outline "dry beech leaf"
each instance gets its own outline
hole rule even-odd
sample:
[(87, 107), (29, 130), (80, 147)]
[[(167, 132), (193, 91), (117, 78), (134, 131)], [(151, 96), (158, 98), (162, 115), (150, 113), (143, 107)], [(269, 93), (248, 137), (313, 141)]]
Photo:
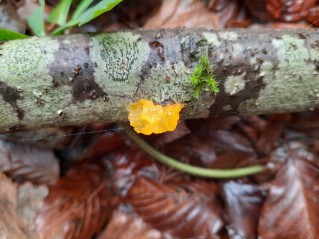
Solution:
[(0, 1), (0, 27), (3, 28), (16, 32), (25, 33), (26, 27), (26, 23), (18, 17), (17, 11), (13, 4), (9, 1)]
[(26, 226), (21, 219), (18, 214), (17, 207), (18, 202), (17, 201), (17, 184), (14, 183), (8, 178), (2, 174), (0, 174), (0, 181), (1, 185), (0, 190), (0, 209), (1, 213), (0, 222), (0, 238), (20, 238), (22, 239), (30, 237), (28, 230)]
[(31, 146), (26, 144), (19, 144), (2, 141), (0, 141), (0, 170), (1, 170), (12, 178), (18, 181), (24, 181), (28, 180), (36, 184), (52, 184), (58, 179), (59, 175), (59, 163), (52, 150), (49, 149), (39, 148), (35, 146)]
[(231, 238), (256, 238), (257, 234), (257, 230), (259, 214), (260, 209), (264, 200), (264, 193), (258, 185), (251, 184), (240, 182), (233, 181), (229, 181), (221, 184), (222, 192), (224, 201), (226, 206), (226, 215), (229, 226), (227, 227), (228, 233)]
[(163, 239), (162, 234), (158, 231), (152, 228), (148, 225), (141, 219), (135, 215), (133, 215), (123, 212), (119, 211), (115, 211), (113, 214), (111, 219), (107, 227), (104, 231), (99, 237), (99, 239)]
[(125, 201), (131, 205), (133, 209), (144, 221), (148, 223), (154, 228), (170, 236), (181, 238), (219, 238), (217, 235), (223, 226), (223, 222), (221, 218), (221, 204), (218, 199), (218, 188), (216, 183), (202, 181), (181, 183), (166, 183), (165, 185), (148, 178), (143, 177), (139, 177), (129, 191)]
[(106, 154), (110, 152), (118, 150), (123, 147), (125, 146), (125, 139), (119, 134), (107, 132), (101, 135), (90, 145), (85, 153), (84, 158), (90, 160), (90, 159), (94, 159), (98, 157), (102, 157)]
[(285, 22), (296, 22), (305, 18), (309, 15), (311, 10), (316, 4), (317, 0), (292, 0), (288, 1), (276, 0), (262, 0), (258, 1), (254, 0), (245, 0), (244, 3), (248, 8), (250, 10), (250, 14), (256, 18), (263, 21), (270, 21), (279, 20)]
[(280, 169), (275, 179), (270, 184), (270, 191), (261, 210), (259, 222), (259, 238), (263, 239), (264, 238), (270, 239), (275, 238), (285, 239), (296, 238), (318, 238), (319, 232), (318, 221), (319, 223), (319, 209), (318, 205), (319, 199), (319, 168), (317, 164), (299, 157), (294, 156)]
[[(307, 21), (313, 26), (314, 26), (318, 27), (319, 25), (319, 20), (318, 22), (319, 16), (319, 7), (317, 4), (315, 7), (311, 8), (307, 17)], [(309, 24), (307, 27), (308, 28)]]
[(308, 16), (310, 9), (313, 8), (316, 4), (317, 0), (302, 0), (304, 1), (296, 0), (285, 1), (277, 0), (266, 0), (266, 5), (267, 11), (276, 19), (280, 18), (279, 19), (285, 22), (295, 22), (300, 20)]
[(47, 194), (47, 188), (44, 186), (37, 187), (32, 185), (29, 183), (22, 185), (18, 185), (12, 181), (4, 175), (0, 173), (0, 210), (1, 214), (0, 221), (0, 238), (11, 238), (16, 239), (33, 238), (33, 239), (37, 238), (35, 228), (35, 216), (39, 208), (40, 203)]
[(218, 17), (210, 11), (206, 6), (204, 1), (194, 0), (187, 0), (189, 1), (181, 0), (164, 0), (160, 9), (153, 17), (149, 19), (147, 23), (143, 26), (146, 29), (165, 28), (186, 27), (194, 27), (201, 28), (199, 27), (214, 28), (221, 28)]
[(108, 161), (111, 165), (109, 166), (114, 169), (113, 172), (111, 181), (113, 191), (118, 195), (124, 197), (135, 181), (139, 176), (144, 176), (152, 178), (159, 178), (161, 172), (159, 170), (156, 163), (150, 159), (151, 158), (142, 151), (132, 149), (124, 151), (119, 152), (114, 156), (116, 157), (112, 156), (112, 159)]
[(108, 203), (108, 195), (106, 188), (105, 169), (100, 165), (86, 164), (74, 165), (69, 172), (54, 185), (49, 187), (49, 195), (44, 201), (40, 211), (37, 217), (37, 227), (39, 235), (43, 238), (64, 238), (87, 239), (98, 233), (103, 227), (110, 213)]
[(192, 134), (171, 143), (165, 145), (165, 153), (184, 162), (200, 166), (214, 168), (233, 168), (241, 164), (246, 165), (255, 161), (257, 156), (252, 143), (241, 133), (231, 130), (209, 130), (209, 133), (206, 132), (206, 137), (197, 137)]
[(264, 128), (261, 132), (260, 136), (257, 141), (255, 145), (256, 151), (261, 155), (268, 155), (273, 150), (275, 145), (283, 131), (285, 127), (285, 125), (290, 119), (290, 114), (278, 114), (276, 115), (270, 115), (267, 122), (265, 127)]

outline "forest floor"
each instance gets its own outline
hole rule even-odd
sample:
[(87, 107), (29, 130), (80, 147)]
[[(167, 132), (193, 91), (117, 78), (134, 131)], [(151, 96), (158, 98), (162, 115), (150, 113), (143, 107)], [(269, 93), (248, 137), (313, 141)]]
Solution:
[[(48, 238), (97, 239), (222, 238), (319, 238), (319, 140), (319, 111), (313, 109), (307, 112), (257, 116), (248, 114), (239, 116), (181, 121), (174, 132), (144, 137), (149, 143), (162, 152), (183, 162), (207, 168), (227, 169), (266, 163), (272, 169), (254, 176), (225, 180), (217, 180), (192, 177), (157, 163), (133, 142), (126, 138), (117, 124), (98, 124), (81, 127), (52, 128), (1, 136), (0, 149), (0, 238)], [(104, 14), (80, 28), (74, 28), (72, 32), (100, 32), (142, 28), (146, 29), (179, 27), (219, 29), (231, 28), (272, 29), (313, 28), (319, 24), (319, 2), (315, 0), (296, 1), (264, 0), (260, 1), (248, 0), (125, 0), (109, 12)], [(31, 1), (12, 1), (15, 11), (12, 15), (22, 33), (29, 32), (20, 18), (33, 6)], [(45, 11), (50, 11), (60, 1), (49, 0)]]

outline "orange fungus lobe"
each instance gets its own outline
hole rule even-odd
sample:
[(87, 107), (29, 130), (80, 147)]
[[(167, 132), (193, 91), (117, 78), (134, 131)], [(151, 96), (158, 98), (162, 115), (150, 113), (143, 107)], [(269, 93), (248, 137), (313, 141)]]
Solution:
[(144, 134), (149, 135), (153, 133), (157, 134), (175, 130), (179, 119), (179, 114), (181, 110), (184, 106), (184, 104), (176, 103), (165, 106), (160, 105), (156, 105), (151, 101), (144, 99), (140, 99), (137, 103), (132, 103), (129, 107), (129, 113), (128, 117), (131, 125), (136, 132)]

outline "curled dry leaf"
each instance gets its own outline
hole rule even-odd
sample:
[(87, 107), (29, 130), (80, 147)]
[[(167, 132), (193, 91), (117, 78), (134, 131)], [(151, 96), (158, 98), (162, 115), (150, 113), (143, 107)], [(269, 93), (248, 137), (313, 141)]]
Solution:
[(227, 226), (228, 233), (231, 238), (257, 238), (257, 230), (259, 214), (260, 209), (264, 200), (264, 193), (258, 185), (241, 182), (231, 181), (226, 182), (221, 184), (223, 198), (226, 206), (226, 216), (229, 226)]
[(319, 209), (318, 205), (319, 199), (319, 168), (317, 164), (299, 157), (295, 156), (289, 160), (287, 164), (283, 165), (276, 177), (270, 184), (270, 191), (261, 210), (261, 213), (259, 221), (259, 238), (263, 239), (264, 238), (270, 239), (275, 238), (287, 239), (294, 238), (318, 238), (319, 232), (318, 221), (319, 223)]
[(36, 184), (52, 184), (58, 179), (59, 175), (59, 163), (52, 150), (49, 149), (39, 148), (35, 146), (31, 146), (26, 144), (19, 144), (2, 141), (0, 141), (0, 169), (5, 173), (14, 179), (18, 181), (24, 181), (28, 180)]
[(181, 238), (219, 238), (217, 235), (223, 226), (223, 222), (221, 218), (221, 204), (218, 199), (218, 188), (216, 183), (203, 181), (193, 182), (166, 183), (165, 185), (150, 179), (143, 177), (139, 177), (128, 193), (125, 201), (131, 205), (136, 213), (146, 222), (156, 229), (170, 236)]
[(103, 167), (99, 165), (85, 164), (75, 166), (62, 178), (54, 185), (49, 187), (49, 195), (44, 201), (37, 218), (37, 228), (39, 235), (43, 238), (53, 238), (58, 237), (80, 239), (87, 239), (98, 233), (103, 227), (110, 213), (108, 203), (108, 194), (106, 188), (105, 171)]
[(104, 231), (99, 237), (99, 239), (163, 239), (162, 233), (152, 228), (148, 225), (140, 218), (138, 216), (119, 211), (115, 211), (113, 214), (111, 219), (107, 227)]

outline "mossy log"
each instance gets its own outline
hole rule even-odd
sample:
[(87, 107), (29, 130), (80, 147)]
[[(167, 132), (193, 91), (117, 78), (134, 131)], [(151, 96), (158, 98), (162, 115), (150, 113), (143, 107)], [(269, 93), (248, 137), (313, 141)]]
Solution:
[[(0, 131), (5, 132), (21, 129), (31, 129), (50, 126), (80, 125), (96, 122), (120, 122), (127, 121), (128, 105), (142, 98), (148, 99), (159, 104), (168, 104), (172, 102), (184, 103), (185, 107), (182, 111), (182, 119), (249, 113), (256, 114), (301, 111), (316, 108), (319, 103), (319, 34), (314, 30), (257, 31), (247, 30), (221, 30), (221, 31), (186, 29), (163, 30), (118, 32), (93, 35), (69, 35), (57, 37), (33, 38), (0, 43)], [(219, 92), (215, 93), (202, 89), (198, 97), (194, 95), (196, 87), (190, 81), (192, 73), (202, 57), (207, 57), (210, 63), (210, 71), (218, 84)]]

